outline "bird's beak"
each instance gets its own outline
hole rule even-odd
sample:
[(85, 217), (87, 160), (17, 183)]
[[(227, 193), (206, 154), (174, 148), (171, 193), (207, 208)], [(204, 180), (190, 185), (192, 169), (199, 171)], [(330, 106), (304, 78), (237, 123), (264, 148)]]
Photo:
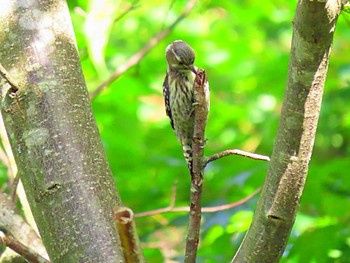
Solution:
[(192, 66), (191, 64), (190, 69), (193, 73), (197, 75), (196, 69), (195, 68), (193, 64)]

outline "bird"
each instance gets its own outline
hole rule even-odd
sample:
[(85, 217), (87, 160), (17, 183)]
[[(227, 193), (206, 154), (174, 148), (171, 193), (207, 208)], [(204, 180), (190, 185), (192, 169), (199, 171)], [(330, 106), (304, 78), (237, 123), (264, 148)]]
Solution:
[[(166, 115), (169, 117), (171, 126), (175, 132), (177, 139), (182, 146), (183, 154), (187, 163), (189, 170), (192, 176), (192, 146), (194, 130), (194, 112), (195, 102), (193, 85), (196, 78), (198, 68), (194, 66), (195, 57), (195, 53), (192, 47), (182, 40), (176, 40), (167, 46), (165, 54), (167, 65), (167, 70), (165, 79), (163, 85), (163, 92), (165, 104)], [(206, 94), (206, 105), (209, 110), (209, 85), (207, 81), (204, 85), (204, 87)]]

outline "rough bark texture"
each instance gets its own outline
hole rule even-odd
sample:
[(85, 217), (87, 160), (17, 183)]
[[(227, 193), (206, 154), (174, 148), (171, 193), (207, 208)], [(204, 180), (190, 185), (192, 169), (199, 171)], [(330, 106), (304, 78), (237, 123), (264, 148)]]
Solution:
[(119, 247), (119, 238), (112, 219), (112, 209), (121, 204), (106, 158), (92, 112), (80, 64), (74, 36), (66, 3), (62, 0), (53, 1), (47, 0), (36, 1), (26, 0), (19, 1), (2, 0), (0, 16), (0, 61), (10, 76), (17, 83), (10, 83), (3, 74), (0, 82), (1, 92), (1, 108), (5, 125), (28, 199), (41, 235), (52, 262), (123, 262), (123, 256)]
[(277, 136), (267, 176), (252, 224), (240, 248), (232, 262), (278, 262), (284, 250), (293, 225), (305, 182), (313, 147), (322, 98), (324, 84), (328, 67), (330, 50), (337, 18), (340, 12), (340, 3), (335, 0), (330, 0), (326, 3), (322, 2), (299, 0), (294, 21), (294, 27), (287, 84)]

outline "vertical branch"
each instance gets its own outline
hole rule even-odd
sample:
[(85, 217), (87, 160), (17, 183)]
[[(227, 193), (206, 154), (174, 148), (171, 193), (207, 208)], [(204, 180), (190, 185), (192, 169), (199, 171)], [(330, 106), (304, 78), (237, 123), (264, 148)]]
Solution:
[(288, 240), (296, 215), (307, 175), (309, 162), (311, 158), (321, 104), (324, 85), (328, 68), (330, 51), (337, 19), (341, 8), (339, 1), (334, 0), (322, 1), (305, 1), (299, 0), (294, 20), (294, 26), (288, 75), (287, 84), (278, 131), (269, 169), (259, 202), (251, 225), (237, 253), (232, 262), (279, 262)]
[(121, 252), (119, 235), (115, 228), (111, 210), (122, 203), (116, 188), (93, 114), (78, 54), (73, 30), (66, 1), (58, 0), (26, 1), (25, 8), (19, 1), (5, 0), (1, 3), (8, 7), (5, 12), (0, 12), (0, 59), (3, 66), (0, 70), (1, 112), (22, 182), (33, 214), (49, 256), (53, 262), (124, 262), (124, 256)]
[(199, 240), (201, 216), (201, 199), (204, 165), (203, 166), (204, 154), (204, 146), (205, 138), (204, 138), (206, 122), (208, 113), (208, 108), (206, 100), (206, 93), (205, 86), (207, 82), (205, 71), (201, 69), (198, 69), (196, 79), (194, 83), (194, 87), (195, 109), (194, 108), (195, 119), (193, 143), (192, 147), (193, 151), (193, 164), (191, 178), (190, 208), (189, 219), (189, 226), (188, 235), (186, 241), (185, 263), (191, 263), (196, 262), (196, 258)]

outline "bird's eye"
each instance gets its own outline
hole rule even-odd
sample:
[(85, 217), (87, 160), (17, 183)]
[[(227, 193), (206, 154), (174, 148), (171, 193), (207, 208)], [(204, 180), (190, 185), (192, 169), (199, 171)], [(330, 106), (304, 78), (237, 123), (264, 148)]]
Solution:
[(181, 58), (177, 51), (173, 49), (172, 52), (175, 57), (175, 59), (179, 62), (177, 63), (182, 64), (183, 63)]
[(175, 56), (176, 59), (179, 65), (180, 63), (180, 65), (184, 64), (180, 56)]

